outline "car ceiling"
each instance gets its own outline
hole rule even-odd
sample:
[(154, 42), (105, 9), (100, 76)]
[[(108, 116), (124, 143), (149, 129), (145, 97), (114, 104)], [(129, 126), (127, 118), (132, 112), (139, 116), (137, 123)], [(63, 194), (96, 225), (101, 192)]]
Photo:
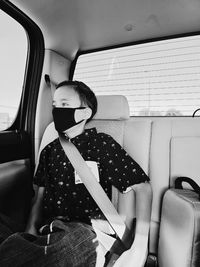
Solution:
[(200, 30), (200, 0), (105, 0), (11, 0), (11, 2), (17, 6), (36, 22), (41, 29), (43, 33), (45, 41), (45, 48), (51, 49), (72, 60), (78, 51), (83, 51), (118, 45), (125, 43), (133, 42), (162, 37), (193, 32)]

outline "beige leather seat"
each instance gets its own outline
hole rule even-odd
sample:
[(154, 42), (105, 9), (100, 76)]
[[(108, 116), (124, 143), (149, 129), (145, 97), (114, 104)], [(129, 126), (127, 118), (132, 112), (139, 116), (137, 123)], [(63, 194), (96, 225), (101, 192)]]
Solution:
[(198, 118), (175, 118), (173, 119), (158, 119), (153, 122), (152, 127), (152, 134), (150, 158), (150, 175), (153, 192), (153, 199), (151, 220), (150, 241), (150, 252), (158, 255), (158, 259), (159, 267), (183, 267), (200, 266), (200, 261), (196, 262), (200, 255), (194, 255), (200, 239), (196, 235), (196, 231), (199, 225), (195, 225), (197, 219), (193, 213), (194, 209), (200, 209), (195, 193), (189, 192), (190, 198), (186, 197), (185, 190), (173, 190), (175, 177), (182, 176), (186, 176), (190, 177), (200, 184), (200, 166), (199, 162), (200, 156), (200, 122)]
[[(150, 149), (151, 127), (151, 121), (133, 121), (129, 119), (129, 108), (127, 100), (124, 96), (119, 96), (97, 96), (98, 104), (98, 109), (97, 113), (91, 122), (87, 123), (87, 128), (96, 127), (99, 132), (103, 131), (104, 132), (111, 135), (127, 152), (131, 156), (136, 160), (147, 174), (149, 173), (149, 155)], [(134, 194), (130, 192), (131, 193), (122, 194), (117, 191), (117, 189), (113, 188), (113, 203), (118, 210), (120, 214), (124, 217), (127, 222), (131, 221), (135, 216), (135, 209)], [(47, 127), (44, 133), (41, 143), (40, 147), (40, 151), (49, 143), (58, 137), (57, 133), (54, 127), (54, 123), (52, 122)]]

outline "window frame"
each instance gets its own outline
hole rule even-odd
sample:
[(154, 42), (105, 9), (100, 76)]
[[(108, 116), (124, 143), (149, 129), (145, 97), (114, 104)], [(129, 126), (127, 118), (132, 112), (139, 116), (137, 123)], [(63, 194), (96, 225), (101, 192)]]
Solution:
[(0, 8), (6, 13), (18, 22), (24, 29), (27, 35), (28, 46), (27, 57), (24, 76), (24, 81), (22, 91), (22, 95), (18, 111), (15, 119), (12, 125), (4, 131), (11, 130), (26, 130), (30, 131), (33, 127), (33, 114), (36, 109), (36, 104), (43, 64), (44, 56), (44, 41), (42, 33), (39, 27), (25, 14), (10, 2), (3, 0), (0, 3)]
[(6, 13), (18, 22), (24, 29), (27, 35), (27, 40), (28, 44), (27, 48), (27, 56), (25, 68), (23, 85), (22, 90), (21, 98), (17, 114), (11, 126), (7, 129), (1, 131), (0, 134), (6, 135), (7, 134), (11, 134), (14, 132), (23, 138), (23, 134), (25, 131), (28, 135), (31, 143), (31, 165), (34, 166), (34, 146), (35, 124), (35, 117), (37, 104), (37, 100), (39, 89), (43, 66), (44, 58), (44, 40), (43, 35), (39, 27), (24, 13), (13, 4), (5, 0), (0, 0), (0, 8)]

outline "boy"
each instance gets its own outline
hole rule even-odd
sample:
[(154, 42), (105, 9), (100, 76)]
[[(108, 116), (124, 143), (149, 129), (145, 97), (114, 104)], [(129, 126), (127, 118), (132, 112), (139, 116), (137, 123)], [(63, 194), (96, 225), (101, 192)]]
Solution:
[[(136, 234), (134, 245), (138, 242), (140, 246), (145, 246), (141, 249), (147, 251), (147, 241), (142, 239), (148, 231), (148, 222), (150, 218), (151, 191), (148, 177), (140, 167), (121, 147), (112, 137), (104, 133), (97, 133), (95, 128), (85, 130), (85, 124), (92, 119), (96, 112), (97, 108), (97, 101), (95, 96), (88, 86), (81, 82), (75, 81), (65, 81), (57, 85), (53, 98), (53, 108), (52, 112), (56, 130), (77, 147), (84, 160), (95, 165), (98, 172), (97, 179), (107, 194), (111, 199), (111, 186), (113, 185), (122, 192), (130, 188), (136, 192), (136, 202), (140, 203), (140, 207), (136, 203), (136, 212), (137, 220), (136, 231), (139, 235), (139, 239)], [(49, 223), (56, 218), (62, 220), (68, 228), (68, 239), (71, 242), (65, 246), (71, 245), (71, 261), (66, 262), (66, 266), (97, 266), (96, 259), (96, 244), (94, 241), (96, 236), (91, 225), (91, 220), (100, 219), (104, 217), (93, 199), (90, 195), (85, 187), (75, 173), (74, 169), (66, 156), (58, 139), (56, 139), (44, 148), (40, 156), (40, 160), (34, 180), (36, 191), (35, 199), (27, 226), (27, 232), (33, 234), (37, 234), (38, 229), (42, 224)], [(140, 260), (142, 252), (133, 254), (132, 250), (136, 248), (133, 244), (130, 250), (124, 252), (122, 257), (115, 264), (115, 266), (129, 266), (131, 257), (136, 257)], [(77, 231), (75, 237), (71, 229), (72, 225), (74, 226), (78, 225)], [(77, 240), (78, 236), (82, 238), (78, 245)], [(74, 261), (78, 254), (80, 256), (77, 262)], [(69, 254), (64, 257), (70, 257)]]

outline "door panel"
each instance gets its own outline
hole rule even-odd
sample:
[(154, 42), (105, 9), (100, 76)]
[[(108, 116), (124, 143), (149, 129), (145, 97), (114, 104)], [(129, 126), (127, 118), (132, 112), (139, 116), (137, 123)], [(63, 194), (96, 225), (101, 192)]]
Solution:
[(5, 132), (0, 132), (0, 163), (2, 163), (18, 159), (28, 158), (31, 155), (29, 135), (25, 132), (15, 131), (3, 131)]
[(7, 215), (13, 219), (20, 223), (25, 223), (30, 206), (31, 199), (33, 195), (32, 184), (32, 174), (30, 160), (31, 151), (31, 147), (30, 142), (28, 136), (25, 132), (14, 132), (1, 132), (0, 135), (0, 200), (0, 212)]

